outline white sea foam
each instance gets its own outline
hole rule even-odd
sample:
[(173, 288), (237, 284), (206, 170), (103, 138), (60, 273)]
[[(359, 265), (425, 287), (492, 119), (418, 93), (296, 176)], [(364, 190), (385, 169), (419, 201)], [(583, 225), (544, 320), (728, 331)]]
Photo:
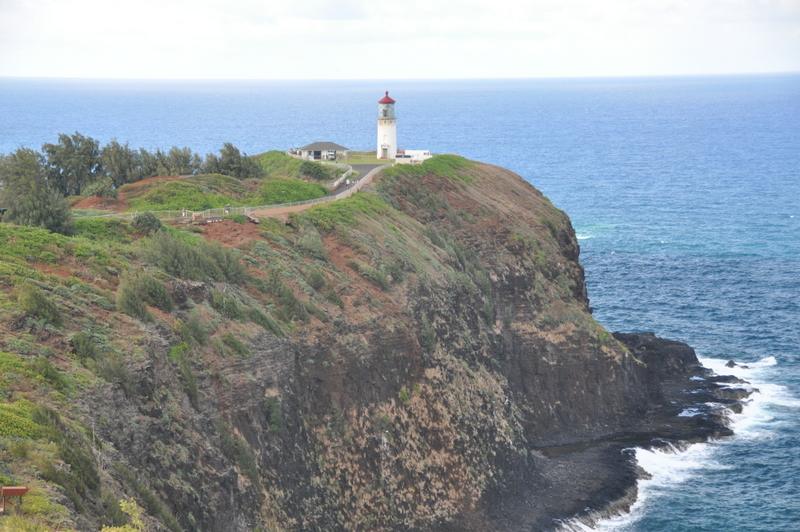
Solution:
[[(800, 400), (791, 396), (786, 388), (769, 382), (770, 374), (778, 363), (775, 357), (768, 356), (753, 363), (737, 363), (732, 369), (726, 366), (728, 360), (712, 359), (701, 359), (702, 364), (720, 375), (734, 375), (751, 383), (751, 387), (754, 391), (745, 403), (742, 413), (729, 415), (735, 434), (733, 438), (692, 445), (682, 450), (672, 446), (664, 450), (635, 449), (637, 463), (650, 475), (650, 479), (641, 479), (638, 484), (638, 498), (632, 507), (630, 513), (601, 521), (594, 529), (581, 525), (578, 530), (596, 530), (602, 532), (625, 532), (635, 529), (635, 525), (646, 513), (651, 502), (666, 494), (702, 470), (726, 469), (731, 466), (718, 462), (717, 457), (722, 446), (733, 439), (748, 440), (768, 439), (774, 437), (776, 417), (773, 410), (774, 406), (800, 411)], [(699, 412), (694, 409), (686, 409), (679, 415), (686, 416), (694, 415)], [(709, 406), (721, 406), (711, 402)]]
[(588, 235), (576, 234), (576, 238), (579, 240), (582, 240), (594, 238), (594, 235)]

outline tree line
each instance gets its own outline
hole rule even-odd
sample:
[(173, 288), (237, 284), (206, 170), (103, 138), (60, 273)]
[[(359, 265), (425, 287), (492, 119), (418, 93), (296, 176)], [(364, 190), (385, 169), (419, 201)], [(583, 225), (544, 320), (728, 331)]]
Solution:
[(203, 157), (188, 148), (173, 147), (167, 152), (158, 149), (152, 153), (143, 148), (132, 149), (127, 142), (123, 145), (115, 139), (101, 147), (99, 141), (76, 132), (72, 135), (60, 134), (57, 144), (45, 143), (40, 152), (27, 148), (20, 148), (7, 155), (0, 155), (0, 208), (7, 210), (2, 216), (3, 221), (24, 225), (42, 227), (64, 234), (70, 234), (72, 230), (72, 217), (65, 199), (69, 196), (95, 196), (116, 197), (116, 190), (125, 184), (156, 176), (175, 176), (218, 173), (242, 179), (264, 177), (264, 171), (256, 162), (230, 143), (225, 143), (218, 155), (210, 153)]

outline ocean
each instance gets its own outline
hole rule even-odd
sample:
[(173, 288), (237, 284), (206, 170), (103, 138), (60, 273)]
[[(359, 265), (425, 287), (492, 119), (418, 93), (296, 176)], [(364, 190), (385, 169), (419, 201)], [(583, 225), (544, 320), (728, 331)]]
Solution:
[[(105, 143), (114, 139), (151, 150), (185, 146), (202, 154), (217, 151), (228, 141), (249, 154), (301, 146), (316, 141), (332, 141), (352, 149), (375, 150), (377, 103), (387, 89), (396, 102), (400, 147), (458, 154), (511, 169), (538, 188), (571, 217), (578, 236), (595, 318), (611, 331), (648, 331), (693, 345), (703, 363), (719, 373), (740, 375), (757, 389), (742, 414), (732, 416), (735, 436), (669, 453), (638, 451), (636, 457), (653, 478), (640, 483), (640, 498), (630, 514), (601, 523), (599, 530), (621, 532), (693, 531), (800, 531), (800, 74), (738, 76), (585, 79), (309, 82), (188, 82), (80, 80), (25, 80), (0, 78), (0, 153), (57, 142), (57, 134), (79, 132)], [(747, 367), (725, 368), (729, 359)]]

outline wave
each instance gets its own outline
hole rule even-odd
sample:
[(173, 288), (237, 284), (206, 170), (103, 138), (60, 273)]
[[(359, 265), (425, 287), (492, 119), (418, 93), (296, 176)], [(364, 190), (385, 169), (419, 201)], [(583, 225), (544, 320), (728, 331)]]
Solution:
[[(749, 382), (753, 392), (739, 414), (730, 412), (728, 416), (734, 433), (733, 437), (686, 446), (672, 445), (662, 449), (634, 449), (637, 464), (647, 473), (638, 481), (638, 497), (628, 513), (601, 520), (593, 528), (581, 523), (570, 523), (570, 531), (631, 532), (639, 529), (637, 525), (659, 498), (667, 497), (681, 489), (680, 485), (705, 472), (731, 469), (735, 467), (722, 462), (731, 458), (722, 452), (729, 442), (735, 442), (771, 439), (775, 437), (777, 425), (785, 417), (796, 416), (800, 406), (800, 399), (792, 396), (787, 387), (771, 382), (773, 373), (777, 370), (778, 362), (774, 356), (766, 356), (755, 362), (739, 363), (733, 367), (727, 367), (728, 360), (714, 359), (699, 359), (704, 366), (721, 375), (734, 375)], [(692, 411), (683, 411), (681, 415), (694, 415)], [(775, 411), (783, 411), (783, 415)]]

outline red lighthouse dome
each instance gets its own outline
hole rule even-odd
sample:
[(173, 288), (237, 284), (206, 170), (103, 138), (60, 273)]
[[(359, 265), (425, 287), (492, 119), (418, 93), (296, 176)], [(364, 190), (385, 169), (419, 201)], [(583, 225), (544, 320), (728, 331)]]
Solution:
[(395, 103), (395, 99), (394, 101), (388, 94), (388, 90), (387, 92), (386, 90), (385, 95), (382, 99), (378, 101), (378, 103), (383, 104), (391, 104)]

